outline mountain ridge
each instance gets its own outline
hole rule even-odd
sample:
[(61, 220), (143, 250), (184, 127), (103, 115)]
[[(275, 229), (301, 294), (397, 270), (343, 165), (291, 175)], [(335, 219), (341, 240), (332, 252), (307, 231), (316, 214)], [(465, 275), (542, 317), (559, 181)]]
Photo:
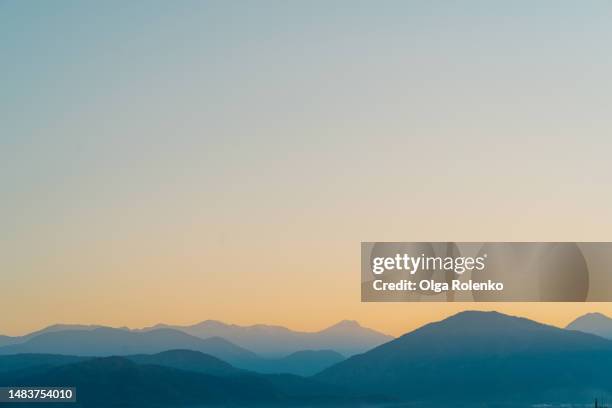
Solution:
[[(294, 397), (313, 405), (331, 398), (337, 401), (346, 401), (363, 395), (364, 391), (382, 398), (409, 403), (443, 404), (502, 403), (518, 404), (555, 403), (583, 403), (595, 397), (612, 398), (612, 385), (598, 368), (612, 365), (612, 341), (595, 335), (539, 323), (522, 317), (506, 315), (498, 312), (464, 311), (439, 321), (429, 323), (366, 352), (338, 361), (342, 356), (331, 350), (304, 350), (279, 359), (230, 361), (190, 349), (169, 350), (150, 355), (126, 355), (122, 357), (87, 358), (75, 356), (38, 355), (0, 356), (0, 367), (9, 366), (9, 370), (0, 371), (0, 382), (13, 379), (28, 381), (53, 381), (57, 378), (80, 382), (85, 392), (91, 392), (106, 379), (120, 376), (139, 393), (167, 380), (172, 392), (182, 396), (171, 404), (212, 402), (208, 398), (218, 398), (217, 402), (231, 394), (239, 401), (252, 403), (248, 398), (261, 398), (265, 405), (277, 403), (284, 407)], [(317, 374), (307, 378), (290, 374), (262, 374), (244, 370), (248, 364), (276, 364), (275, 372), (282, 372), (281, 360), (289, 360), (305, 368), (316, 359), (324, 363), (327, 357), (329, 365)], [(126, 336), (146, 339), (159, 333), (177, 335), (195, 342), (219, 341), (225, 345), (225, 340), (218, 338), (201, 339), (173, 329), (160, 329), (137, 333), (116, 329), (101, 329), (47, 333), (43, 337), (80, 334), (113, 333), (123, 340)], [(206, 390), (215, 389), (210, 396), (195, 389), (201, 382)], [(354, 327), (355, 323), (345, 322), (336, 327), (344, 334), (345, 327)], [(160, 401), (170, 401), (172, 395), (159, 393)], [(124, 382), (117, 382), (114, 387), (122, 387)], [(120, 397), (130, 399), (130, 394), (124, 394)], [(254, 391), (260, 387), (263, 391), (258, 394)], [(304, 375), (312, 374), (317, 369), (313, 369)]]
[(350, 358), (324, 370), (314, 378), (330, 384), (357, 389), (368, 387), (371, 391), (413, 401), (452, 398), (466, 402), (500, 398), (512, 388), (512, 394), (506, 398), (534, 402), (567, 398), (569, 400), (585, 398), (595, 390), (605, 395), (612, 395), (612, 387), (599, 377), (593, 366), (612, 364), (612, 342), (594, 335), (565, 330), (526, 319), (494, 312), (465, 311), (436, 322), (432, 322), (362, 354)]
[(590, 312), (575, 319), (566, 326), (566, 329), (571, 330), (575, 330), (600, 336), (608, 339), (612, 339), (612, 318), (598, 312)]
[[(246, 372), (240, 370), (214, 375), (202, 370), (187, 370), (166, 365), (139, 363), (127, 357), (112, 356), (94, 358), (41, 369), (37, 366), (32, 369), (6, 373), (0, 372), (0, 386), (12, 385), (29, 386), (44, 384), (48, 386), (63, 386), (69, 384), (77, 389), (79, 406), (96, 407), (127, 407), (230, 406), (276, 406), (280, 407), (295, 406), (355, 406), (366, 400), (379, 397), (361, 397), (348, 394), (342, 389), (307, 378), (285, 374), (258, 374)], [(164, 354), (183, 359), (184, 349), (150, 356), (154, 361)]]
[(219, 336), (263, 356), (276, 358), (285, 356), (298, 351), (311, 350), (332, 350), (347, 356), (361, 353), (395, 338), (369, 328), (364, 327), (354, 320), (344, 320), (318, 331), (312, 332), (295, 331), (282, 326), (258, 324), (247, 326), (228, 324), (214, 320), (205, 320), (196, 324), (183, 326), (160, 324), (138, 330), (146, 332), (155, 328), (164, 327), (176, 329), (197, 337), (204, 338), (212, 336)]
[(11, 345), (20, 344), (44, 334), (61, 331), (92, 331), (98, 329), (110, 329), (141, 333), (164, 329), (177, 330), (202, 339), (214, 337), (220, 337), (236, 345), (268, 358), (281, 358), (293, 353), (308, 350), (333, 350), (345, 356), (361, 353), (393, 339), (394, 337), (360, 325), (356, 320), (343, 320), (317, 331), (310, 332), (293, 330), (283, 326), (266, 324), (242, 325), (227, 323), (217, 320), (204, 320), (192, 325), (173, 325), (162, 323), (142, 328), (130, 329), (126, 327), (116, 328), (98, 325), (70, 324), (55, 324), (21, 336), (0, 336), (0, 348)]
[(177, 330), (169, 329), (159, 329), (144, 333), (137, 333), (121, 329), (105, 328), (98, 328), (91, 330), (74, 330), (47, 332), (34, 337), (22, 343), (0, 347), (0, 355), (30, 353), (58, 354), (84, 356), (99, 356), (142, 354), (152, 354), (173, 349), (187, 349), (204, 352), (231, 363), (256, 358), (254, 353), (219, 337), (212, 337), (205, 339), (192, 336)]

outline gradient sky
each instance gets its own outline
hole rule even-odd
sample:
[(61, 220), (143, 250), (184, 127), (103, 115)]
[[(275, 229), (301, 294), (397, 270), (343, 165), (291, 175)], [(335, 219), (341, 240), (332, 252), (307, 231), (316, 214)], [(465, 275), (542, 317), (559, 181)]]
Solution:
[(587, 310), (612, 314), (612, 304), (360, 304), (360, 241), (612, 241), (612, 49), (612, 4), (607, 1), (383, 1), (290, 1), (232, 2), (178, 1), (31, 2), (0, 0), (0, 333), (18, 335), (57, 322), (139, 327), (160, 322), (191, 323), (210, 318), (241, 324), (268, 323), (314, 331), (346, 317), (394, 335), (465, 308), (496, 309), (561, 325)]

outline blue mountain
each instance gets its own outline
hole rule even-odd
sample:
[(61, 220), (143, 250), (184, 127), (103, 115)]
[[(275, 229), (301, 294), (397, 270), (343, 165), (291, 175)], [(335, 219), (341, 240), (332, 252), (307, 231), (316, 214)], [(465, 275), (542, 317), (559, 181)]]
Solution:
[(311, 376), (341, 361), (345, 360), (344, 356), (332, 350), (306, 350), (296, 352), (281, 358), (262, 358), (249, 360), (241, 363), (240, 367), (261, 373), (287, 373), (305, 376)]
[(579, 317), (567, 325), (566, 329), (571, 330), (576, 330), (597, 335), (605, 338), (612, 339), (612, 319), (600, 313), (589, 313)]
[[(53, 404), (57, 407), (111, 407), (158, 408), (207, 406), (224, 407), (238, 406), (242, 407), (333, 406), (355, 406), (375, 401), (387, 401), (383, 398), (361, 397), (348, 394), (344, 390), (310, 379), (292, 375), (269, 375), (252, 373), (236, 369), (212, 357), (191, 351), (175, 350), (148, 356), (143, 355), (120, 357), (86, 358), (79, 362), (55, 361), (59, 365), (42, 369), (40, 364), (14, 371), (0, 372), (0, 386), (65, 386), (69, 385), (77, 388), (77, 404)], [(0, 363), (8, 357), (0, 357)], [(49, 359), (47, 355), (38, 358)]]
[(612, 396), (612, 386), (604, 371), (612, 365), (612, 342), (593, 335), (561, 329), (521, 318), (504, 315), (496, 312), (467, 312), (460, 313), (443, 321), (429, 324), (363, 354), (352, 357), (331, 367), (314, 377), (320, 381), (354, 390), (365, 389), (407, 401), (455, 403), (461, 402), (492, 403), (527, 402), (588, 402), (595, 396)]
[(252, 351), (263, 357), (274, 358), (284, 357), (292, 353), (307, 350), (333, 350), (343, 355), (348, 356), (364, 352), (393, 339), (392, 337), (362, 326), (356, 321), (344, 320), (322, 330), (314, 332), (303, 332), (291, 330), (286, 327), (260, 324), (249, 326), (242, 326), (211, 320), (207, 320), (196, 324), (185, 326), (173, 326), (161, 324), (140, 330), (144, 332), (161, 328), (176, 329), (200, 338), (221, 337), (230, 341), (235, 344)]
[(202, 373), (219, 376), (226, 376), (246, 373), (245, 371), (238, 369), (227, 363), (213, 356), (196, 351), (190, 350), (170, 350), (152, 355), (144, 354), (124, 356), (127, 359), (140, 365), (155, 365)]
[(147, 354), (153, 354), (174, 349), (185, 349), (202, 352), (216, 357), (228, 362), (238, 362), (257, 358), (255, 354), (224, 339), (217, 337), (203, 339), (189, 335), (178, 330), (162, 329), (139, 333), (121, 329), (105, 328), (97, 328), (89, 330), (69, 330), (45, 332), (30, 338), (22, 343), (0, 347), (0, 355), (31, 353), (59, 354), (81, 356), (101, 356)]

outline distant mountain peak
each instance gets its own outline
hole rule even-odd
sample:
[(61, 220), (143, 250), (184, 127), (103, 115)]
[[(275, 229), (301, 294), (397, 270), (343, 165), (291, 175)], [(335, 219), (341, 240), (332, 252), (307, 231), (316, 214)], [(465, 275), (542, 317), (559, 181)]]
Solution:
[(566, 329), (580, 331), (600, 336), (605, 338), (612, 339), (612, 318), (598, 312), (591, 312), (577, 318), (566, 326)]
[(574, 326), (578, 326), (581, 324), (605, 323), (612, 322), (611, 318), (599, 312), (590, 312), (578, 317), (566, 326), (569, 330)]
[(343, 320), (336, 324), (336, 326), (349, 327), (362, 327), (357, 320)]
[(345, 329), (359, 329), (363, 328), (357, 321), (353, 320), (343, 320), (331, 326), (324, 330)]
[(230, 326), (230, 325), (218, 320), (208, 319), (196, 324), (197, 326), (208, 327), (225, 327)]
[(586, 314), (577, 318), (576, 321), (577, 319), (588, 318), (595, 318), (610, 319), (610, 317), (600, 312), (589, 312), (591, 313), (586, 313)]

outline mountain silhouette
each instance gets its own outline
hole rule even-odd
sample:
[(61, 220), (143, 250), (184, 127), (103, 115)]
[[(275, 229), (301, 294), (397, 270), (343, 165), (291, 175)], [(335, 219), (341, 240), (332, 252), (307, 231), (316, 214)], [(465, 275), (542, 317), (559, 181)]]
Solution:
[[(195, 350), (170, 350), (154, 354), (142, 354), (121, 356), (135, 363), (143, 365), (155, 365), (220, 376), (245, 373), (249, 372), (237, 368), (213, 356), (196, 351)], [(39, 354), (16, 354), (14, 355), (0, 355), (0, 373), (37, 370), (42, 372), (46, 369), (94, 359), (98, 357), (75, 356), (71, 355)]]
[(588, 313), (576, 319), (567, 325), (566, 329), (571, 330), (577, 330), (582, 332), (594, 334), (608, 339), (612, 339), (612, 319), (600, 313)]
[[(38, 336), (45, 333), (49, 333), (61, 331), (74, 331), (93, 330), (99, 328), (104, 328), (104, 326), (96, 325), (68, 324), (55, 324), (46, 327), (42, 329), (32, 332), (22, 336), (13, 336), (15, 337), (0, 335), (0, 347), (10, 345), (23, 343), (30, 339)], [(124, 330), (130, 330), (125, 328), (121, 328)]]
[(450, 400), (467, 402), (554, 401), (568, 402), (589, 400), (593, 395), (612, 396), (612, 385), (603, 371), (612, 364), (612, 342), (593, 335), (556, 328), (525, 319), (492, 312), (475, 312), (470, 311), (457, 314), (442, 321), (429, 324), (363, 354), (352, 357), (325, 370), (313, 378), (332, 384), (356, 390), (363, 389), (411, 401), (423, 401)]
[(18, 337), (14, 337), (2, 335), (0, 335), (0, 347), (13, 344), (20, 342), (20, 338)]
[(143, 354), (152, 354), (174, 349), (186, 349), (203, 352), (231, 363), (256, 358), (255, 354), (224, 339), (217, 337), (203, 339), (189, 335), (178, 330), (166, 329), (161, 329), (140, 333), (131, 332), (123, 329), (101, 328), (90, 330), (74, 330), (47, 332), (31, 338), (23, 343), (0, 347), (0, 355), (30, 353), (60, 354), (82, 356), (101, 356)]
[(22, 344), (42, 335), (60, 332), (75, 332), (77, 336), (81, 336), (83, 332), (91, 332), (103, 330), (118, 330), (124, 332), (145, 333), (163, 329), (177, 330), (193, 336), (205, 339), (213, 337), (219, 337), (264, 357), (273, 358), (280, 358), (299, 351), (315, 350), (333, 350), (345, 356), (361, 353), (393, 339), (393, 337), (362, 326), (356, 321), (344, 320), (332, 326), (317, 332), (306, 332), (294, 331), (281, 326), (265, 325), (240, 326), (212, 320), (207, 320), (197, 324), (186, 326), (174, 326), (162, 324), (142, 329), (114, 328), (96, 325), (68, 324), (55, 324), (25, 335), (13, 337), (0, 335), (0, 349), (7, 346)]
[[(49, 333), (63, 331), (89, 331), (105, 327), (106, 326), (96, 325), (70, 324), (55, 324), (46, 327), (40, 330), (35, 331), (21, 337), (22, 340), (26, 340), (37, 336), (45, 333)], [(130, 330), (125, 328), (121, 328), (121, 330)]]
[(261, 358), (244, 363), (240, 367), (262, 373), (284, 373), (295, 374), (303, 376), (311, 376), (345, 359), (341, 354), (331, 350), (306, 350), (293, 353), (285, 357), (274, 359), (270, 358), (266, 359)]
[[(380, 397), (357, 397), (339, 388), (310, 379), (288, 374), (278, 375), (255, 374), (238, 370), (232, 371), (231, 366), (220, 364), (219, 360), (191, 351), (175, 350), (151, 356), (141, 356), (91, 358), (75, 363), (68, 363), (42, 370), (38, 366), (16, 371), (0, 372), (0, 386), (64, 386), (69, 385), (77, 388), (77, 404), (54, 404), (55, 407), (129, 407), (230, 406), (280, 406), (359, 406), (361, 402), (386, 401)], [(223, 369), (220, 375), (210, 375), (211, 370)], [(169, 367), (168, 365), (190, 367), (190, 370)], [(158, 362), (163, 365), (151, 364), (147, 362)], [(138, 360), (148, 363), (140, 364)]]
[(224, 376), (242, 373), (242, 370), (238, 369), (227, 363), (213, 356), (196, 351), (190, 350), (171, 350), (151, 355), (143, 354), (125, 356), (125, 358), (138, 364), (156, 365), (219, 376)]
[(90, 357), (66, 355), (43, 354), (16, 354), (12, 355), (0, 355), (0, 373), (14, 371), (38, 369), (43, 370), (52, 367), (69, 364), (86, 360)]
[(140, 407), (181, 406), (200, 404), (225, 404), (241, 402), (256, 403), (265, 401), (274, 402), (281, 400), (281, 394), (275, 386), (264, 378), (253, 376), (219, 377), (200, 373), (153, 365), (141, 365), (122, 357), (94, 358), (83, 362), (55, 367), (43, 373), (23, 374), (17, 380), (13, 379), (9, 380), (0, 376), (0, 382), (4, 381), (4, 385), (37, 386), (41, 384), (48, 386), (64, 386), (68, 384), (77, 388), (77, 399), (80, 406), (91, 407), (111, 407), (115, 406)]
[[(119, 329), (100, 329), (45, 332), (21, 344), (0, 348), (1, 354), (7, 354), (19, 348), (32, 349), (45, 348), (66, 354), (80, 350), (80, 355), (21, 354), (0, 356), (0, 385), (71, 385), (77, 387), (79, 401), (86, 406), (158, 407), (215, 405), (270, 406), (316, 406), (357, 405), (366, 401), (391, 401), (428, 406), (439, 405), (500, 404), (585, 403), (595, 396), (606, 399), (612, 398), (612, 385), (606, 376), (606, 368), (612, 364), (612, 341), (580, 331), (566, 330), (495, 312), (462, 312), (439, 322), (431, 323), (364, 353), (333, 364), (341, 356), (330, 350), (302, 351), (277, 359), (262, 359), (250, 352), (220, 338), (201, 339), (173, 329), (159, 329), (137, 333)], [(222, 350), (243, 365), (259, 365), (259, 371), (282, 372), (284, 363), (293, 370), (297, 367), (304, 372), (316, 372), (316, 364), (326, 359), (331, 366), (309, 378), (288, 374), (257, 374), (218, 356), (204, 354), (204, 349)], [(122, 352), (122, 357), (92, 357), (92, 351), (107, 353)], [(185, 348), (148, 352), (175, 343), (188, 344)], [(141, 350), (131, 355), (130, 350)]]
[(355, 321), (345, 320), (318, 332), (304, 332), (294, 331), (284, 327), (267, 325), (240, 326), (212, 320), (207, 320), (197, 324), (188, 326), (180, 326), (160, 325), (140, 330), (144, 332), (161, 328), (169, 328), (179, 330), (199, 338), (221, 337), (262, 356), (279, 358), (295, 352), (307, 350), (333, 350), (343, 355), (348, 356), (361, 353), (393, 339), (392, 337), (362, 326)]
[[(241, 373), (253, 372), (271, 374), (294, 374), (304, 376), (310, 376), (344, 359), (340, 354), (329, 350), (296, 352), (286, 357), (277, 359), (252, 358), (240, 359), (240, 369), (214, 356), (197, 351), (184, 349), (175, 349), (153, 354), (122, 355), (127, 359), (139, 364), (150, 364), (215, 375), (231, 375)], [(91, 359), (91, 356), (82, 356), (58, 354), (46, 354), (27, 353), (23, 354), (0, 355), (0, 373), (25, 369), (43, 369)]]
[(238, 368), (263, 373), (286, 373), (306, 376), (314, 374), (344, 359), (343, 355), (331, 350), (302, 350), (280, 358), (262, 358), (220, 337), (209, 337), (204, 339), (189, 335), (179, 330), (163, 328), (147, 331), (137, 332), (126, 329), (116, 329), (105, 327), (74, 325), (69, 327), (64, 325), (56, 325), (25, 336), (25, 340), (0, 348), (0, 355), (15, 354), (43, 354), (66, 355), (95, 357), (116, 355), (123, 356), (138, 354), (144, 355), (141, 359), (150, 359), (150, 355), (164, 351), (181, 349), (201, 352), (233, 364)]

